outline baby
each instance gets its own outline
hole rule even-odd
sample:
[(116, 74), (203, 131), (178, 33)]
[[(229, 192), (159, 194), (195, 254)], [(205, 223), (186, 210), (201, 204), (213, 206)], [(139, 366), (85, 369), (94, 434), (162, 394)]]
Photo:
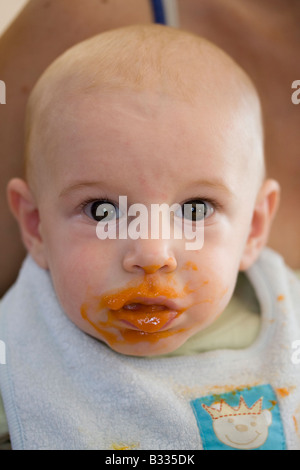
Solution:
[[(23, 266), (18, 280), (1, 304), (0, 339), (6, 343), (7, 362), (0, 367), (0, 383), (13, 449), (126, 449), (299, 448), (300, 442), (295, 430), (299, 417), (299, 401), (280, 400), (280, 390), (289, 386), (296, 391), (295, 367), (290, 360), (290, 344), (300, 333), (296, 315), (299, 303), (299, 284), (278, 255), (264, 248), (279, 199), (279, 184), (265, 176), (262, 121), (259, 99), (251, 81), (232, 59), (208, 41), (188, 33), (157, 25), (130, 27), (104, 33), (73, 47), (51, 65), (38, 82), (29, 101), (26, 138), (26, 179), (12, 179), (8, 187), (9, 204), (18, 221), (29, 256)], [(262, 324), (259, 337), (251, 347), (237, 351), (230, 349), (185, 356), (176, 353), (186, 342), (215, 323), (230, 303), (240, 271), (246, 271), (262, 307)], [(187, 250), (185, 237), (176, 237), (174, 227), (170, 237), (121, 236), (134, 214), (119, 204), (120, 196), (125, 196), (129, 207), (136, 203), (150, 212), (157, 203), (177, 207), (172, 219), (174, 226), (204, 227), (204, 242), (200, 249)], [(100, 240), (96, 231), (104, 227), (107, 235)], [(221, 429), (213, 424), (220, 418), (227, 423)], [(113, 227), (118, 229), (118, 236), (109, 236)], [(288, 418), (284, 426), (281, 420), (282, 412)]]

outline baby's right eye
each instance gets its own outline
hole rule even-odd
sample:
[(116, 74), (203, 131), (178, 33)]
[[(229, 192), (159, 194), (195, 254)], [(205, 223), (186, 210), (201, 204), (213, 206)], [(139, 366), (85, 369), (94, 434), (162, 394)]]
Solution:
[(119, 210), (117, 206), (113, 203), (109, 201), (105, 200), (93, 200), (95, 201), (90, 201), (83, 204), (83, 210), (86, 215), (90, 218), (98, 222), (110, 222), (119, 218)]

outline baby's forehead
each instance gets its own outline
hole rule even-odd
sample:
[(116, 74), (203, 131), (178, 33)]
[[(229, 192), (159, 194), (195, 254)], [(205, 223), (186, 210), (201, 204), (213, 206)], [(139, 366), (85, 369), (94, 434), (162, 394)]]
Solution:
[[(188, 103), (194, 107), (198, 107), (199, 112), (208, 114), (214, 112), (216, 117), (223, 113), (224, 127), (230, 121), (225, 119), (231, 114), (243, 112), (243, 116), (247, 121), (244, 126), (258, 141), (262, 142), (262, 131), (259, 98), (250, 80), (240, 67), (222, 51), (206, 40), (187, 33), (156, 25), (145, 27), (130, 27), (102, 34), (73, 47), (53, 63), (39, 81), (30, 98), (27, 117), (27, 163), (35, 158), (34, 149), (38, 144), (44, 147), (53, 144), (53, 130), (59, 131), (65, 121), (72, 120), (72, 114), (83, 110), (81, 104), (88, 102), (92, 107), (94, 95), (105, 94), (115, 100), (127, 93), (132, 93), (145, 97), (147, 93), (161, 97), (166, 96), (178, 103)], [(86, 111), (84, 118), (89, 120), (89, 113)]]
[(142, 90), (151, 90), (193, 102), (199, 94), (213, 92), (218, 95), (219, 88), (224, 97), (232, 101), (243, 96), (242, 102), (250, 98), (257, 99), (257, 94), (253, 85), (246, 73), (223, 51), (205, 39), (182, 31), (157, 25), (149, 26), (134, 26), (106, 32), (78, 44), (59, 57), (45, 72), (36, 86), (29, 101), (32, 108), (48, 104), (53, 104), (54, 100), (63, 100), (68, 94), (91, 93), (98, 89), (115, 90), (121, 89)]

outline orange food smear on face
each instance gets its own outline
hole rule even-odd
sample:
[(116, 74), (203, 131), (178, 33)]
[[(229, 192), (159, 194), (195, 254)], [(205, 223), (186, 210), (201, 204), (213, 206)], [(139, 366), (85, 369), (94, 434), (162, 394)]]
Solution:
[(278, 301), (283, 301), (285, 298), (285, 296), (283, 295), (278, 295), (277, 300)]
[(137, 303), (139, 298), (156, 298), (162, 296), (171, 299), (182, 298), (188, 293), (192, 292), (187, 285), (185, 287), (181, 295), (173, 288), (169, 286), (161, 287), (157, 281), (149, 276), (145, 276), (145, 278), (143, 282), (137, 286), (132, 286), (110, 294), (103, 295), (100, 300), (99, 304), (99, 308), (108, 308), (112, 310), (118, 310), (128, 303), (134, 299)]
[[(170, 331), (172, 330), (159, 331), (170, 321), (174, 318), (179, 316), (184, 310), (174, 310), (162, 305), (143, 305), (143, 298), (157, 299), (161, 297), (175, 301), (176, 298), (182, 298), (193, 291), (186, 285), (183, 289), (180, 294), (170, 285), (165, 285), (162, 287), (160, 282), (153, 275), (145, 274), (143, 281), (137, 285), (129, 285), (128, 287), (105, 294), (100, 297), (96, 297), (90, 302), (83, 304), (81, 308), (81, 315), (101, 336), (106, 342), (112, 346), (117, 343), (122, 343), (135, 344), (141, 341), (145, 341), (153, 343), (163, 338), (165, 338), (185, 330)], [(95, 318), (98, 312), (105, 311), (105, 321), (99, 321), (91, 319), (88, 313), (90, 305), (95, 305), (90, 309), (96, 313)], [(130, 305), (128, 310), (122, 307)], [(124, 327), (121, 325), (124, 321)], [(130, 323), (127, 327), (126, 323)]]
[(191, 261), (187, 261), (183, 266), (182, 270), (192, 270), (197, 271), (198, 269), (197, 265)]
[(101, 336), (109, 345), (113, 346), (118, 343), (136, 344), (141, 341), (145, 341), (147, 342), (154, 343), (163, 338), (166, 338), (180, 332), (185, 331), (182, 329), (175, 331), (168, 331), (147, 332), (139, 330), (132, 330), (125, 327), (121, 330), (118, 326), (118, 332), (109, 331), (109, 328), (114, 327), (114, 323), (115, 319), (112, 318), (112, 313), (109, 311), (107, 321), (95, 323), (88, 317), (87, 310), (87, 306), (83, 305), (81, 308), (81, 312), (82, 318), (86, 320)]
[[(159, 273), (159, 266), (155, 265), (143, 267), (144, 275), (142, 281), (138, 284), (134, 281), (129, 282), (124, 288), (109, 291), (100, 296), (90, 294), (81, 307), (81, 317), (100, 335), (100, 339), (116, 350), (124, 345), (136, 345), (142, 348), (144, 343), (154, 343), (187, 330), (187, 328), (180, 327), (180, 323), (175, 320), (181, 316), (188, 307), (182, 309), (177, 306), (182, 304), (175, 299), (182, 299), (195, 291), (188, 282), (179, 289), (176, 285), (176, 281), (172, 273), (165, 273), (163, 279)], [(202, 280), (196, 290), (203, 289), (202, 299), (192, 305), (207, 303), (212, 304), (215, 300), (210, 296), (205, 297), (206, 288), (210, 281)], [(187, 261), (181, 269), (197, 271), (197, 265), (191, 261)], [(174, 319), (175, 325), (171, 327)], [(226, 291), (221, 291), (223, 296)]]
[(147, 274), (153, 274), (160, 269), (161, 266), (159, 265), (151, 265), (143, 267), (144, 272)]

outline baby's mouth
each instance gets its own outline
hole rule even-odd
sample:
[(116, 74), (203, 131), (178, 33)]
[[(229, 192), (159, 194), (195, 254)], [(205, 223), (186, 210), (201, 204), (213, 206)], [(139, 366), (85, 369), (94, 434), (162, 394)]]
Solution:
[(152, 301), (147, 299), (147, 303), (135, 302), (126, 303), (121, 309), (112, 311), (116, 319), (126, 324), (130, 328), (139, 330), (146, 333), (155, 333), (161, 330), (166, 329), (179, 313), (177, 310), (171, 309), (168, 305), (153, 303), (148, 303)]

